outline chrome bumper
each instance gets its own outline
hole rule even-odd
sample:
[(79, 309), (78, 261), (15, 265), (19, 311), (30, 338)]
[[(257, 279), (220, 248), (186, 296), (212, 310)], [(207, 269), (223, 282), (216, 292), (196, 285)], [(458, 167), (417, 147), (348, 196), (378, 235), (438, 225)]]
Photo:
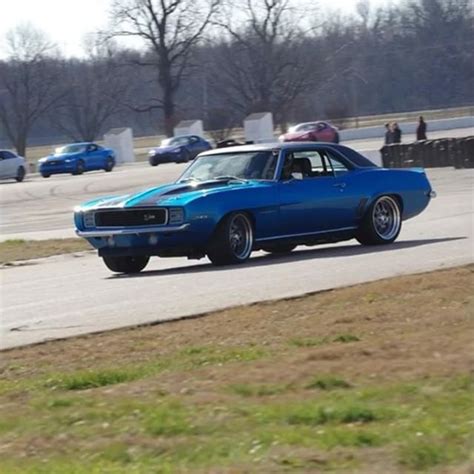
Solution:
[(437, 195), (436, 191), (432, 190), (428, 193), (428, 196), (431, 198), (436, 198), (437, 196)]
[(104, 230), (82, 231), (76, 229), (76, 233), (78, 236), (87, 238), (90, 237), (107, 237), (119, 235), (138, 235), (143, 234), (166, 233), (170, 233), (184, 231), (189, 228), (190, 224), (183, 224), (179, 226), (152, 226), (144, 228), (124, 228)]

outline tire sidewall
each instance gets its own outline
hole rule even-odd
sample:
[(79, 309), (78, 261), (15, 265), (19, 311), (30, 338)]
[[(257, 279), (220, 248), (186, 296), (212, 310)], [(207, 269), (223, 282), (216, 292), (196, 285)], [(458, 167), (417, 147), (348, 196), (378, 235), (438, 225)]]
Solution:
[[(389, 244), (395, 241), (398, 237), (400, 233), (402, 225), (402, 213), (400, 205), (397, 199), (392, 196), (387, 195), (383, 195), (376, 198), (367, 211), (361, 225), (357, 236), (356, 237), (359, 242), (366, 245), (378, 245)], [(400, 214), (399, 224), (396, 233), (391, 238), (387, 239), (383, 237), (377, 232), (374, 221), (374, 212), (375, 208), (380, 201), (389, 198), (397, 207)]]
[[(254, 230), (251, 218), (244, 212), (238, 211), (226, 216), (219, 224), (209, 245), (207, 255), (214, 265), (221, 265), (242, 263), (248, 260), (253, 249), (254, 241)], [(250, 241), (249, 250), (244, 257), (236, 256), (231, 247), (230, 238), (230, 229), (233, 221), (239, 217), (244, 218), (248, 223), (250, 231)]]
[(16, 178), (15, 178), (17, 182), (21, 182), (23, 181), (26, 174), (25, 170), (23, 166), (20, 166), (17, 171), (17, 175)]

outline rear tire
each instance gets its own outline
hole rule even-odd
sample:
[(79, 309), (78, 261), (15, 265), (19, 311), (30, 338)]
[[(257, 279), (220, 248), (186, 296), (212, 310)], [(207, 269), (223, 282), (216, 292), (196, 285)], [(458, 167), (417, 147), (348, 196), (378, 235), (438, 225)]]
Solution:
[(150, 256), (102, 256), (103, 260), (106, 266), (112, 271), (118, 273), (123, 273), (127, 274), (138, 273), (144, 269), (148, 263)]
[(207, 253), (208, 257), (214, 265), (225, 265), (243, 263), (249, 258), (253, 248), (254, 238), (253, 226), (248, 215), (242, 212), (234, 212), (225, 217), (218, 225), (208, 247)]
[(44, 178), (49, 178), (50, 176), (50, 174), (43, 174), (42, 172), (41, 176)]
[(400, 205), (397, 200), (393, 196), (384, 195), (375, 200), (366, 213), (356, 235), (356, 239), (363, 245), (375, 245), (390, 244), (397, 238), (401, 230), (402, 221), (401, 214)]
[(26, 172), (25, 174), (25, 169), (21, 166), (20, 166), (17, 171), (17, 175), (15, 179), (16, 179), (17, 182), (22, 182), (24, 179)]
[(158, 165), (158, 161), (155, 160), (155, 158), (151, 157), (149, 159), (149, 164), (154, 167)]

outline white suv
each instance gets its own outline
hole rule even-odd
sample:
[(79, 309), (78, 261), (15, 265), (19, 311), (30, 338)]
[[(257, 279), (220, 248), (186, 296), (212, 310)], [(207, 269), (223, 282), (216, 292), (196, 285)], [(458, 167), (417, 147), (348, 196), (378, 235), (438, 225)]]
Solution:
[(15, 179), (19, 182), (23, 181), (26, 174), (27, 166), (25, 158), (17, 155), (11, 151), (7, 150), (0, 150), (0, 179)]

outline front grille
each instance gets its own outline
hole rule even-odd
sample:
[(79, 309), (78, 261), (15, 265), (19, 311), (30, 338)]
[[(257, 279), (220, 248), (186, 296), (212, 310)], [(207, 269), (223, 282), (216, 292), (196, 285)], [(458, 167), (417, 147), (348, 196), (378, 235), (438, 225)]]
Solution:
[(131, 209), (129, 210), (119, 210), (99, 211), (95, 213), (95, 221), (96, 227), (122, 227), (143, 226), (166, 225), (167, 215), (166, 209)]

